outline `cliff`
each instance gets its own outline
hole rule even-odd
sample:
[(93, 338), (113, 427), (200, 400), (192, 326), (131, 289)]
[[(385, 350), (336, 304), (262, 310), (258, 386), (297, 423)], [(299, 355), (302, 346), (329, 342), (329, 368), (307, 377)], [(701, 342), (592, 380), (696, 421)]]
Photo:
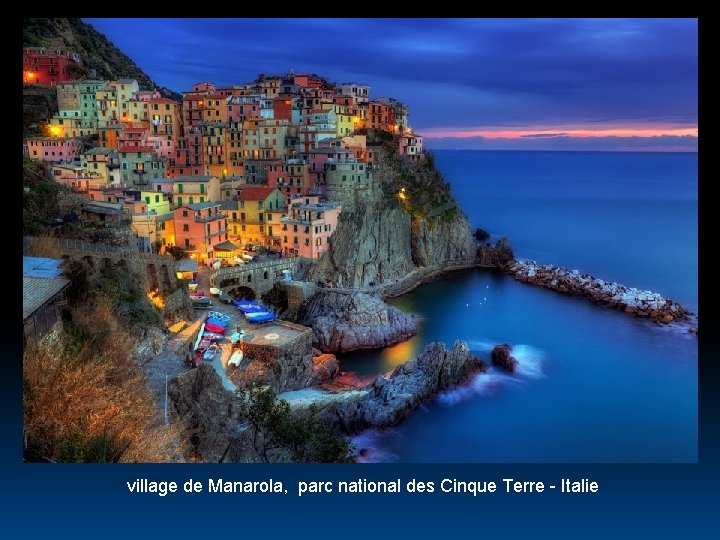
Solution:
[(373, 170), (373, 180), (367, 187), (353, 192), (328, 189), (328, 198), (339, 198), (344, 206), (329, 249), (311, 270), (310, 275), (313, 280), (329, 280), (342, 287), (366, 287), (373, 283), (391, 283), (420, 268), (442, 266), (463, 261), (474, 261), (477, 248), (466, 218), (453, 199), (448, 185), (434, 167), (432, 159), (414, 163), (405, 162), (398, 157), (391, 143), (376, 147), (379, 157), (378, 164)]

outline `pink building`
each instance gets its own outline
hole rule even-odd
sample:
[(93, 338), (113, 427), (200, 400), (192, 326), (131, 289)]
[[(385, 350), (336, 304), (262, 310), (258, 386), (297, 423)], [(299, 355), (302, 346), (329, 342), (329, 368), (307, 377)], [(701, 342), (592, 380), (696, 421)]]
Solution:
[(118, 136), (118, 147), (143, 147), (148, 146), (148, 138), (150, 134), (150, 130), (148, 126), (144, 125), (133, 126), (129, 125), (121, 130)]
[(228, 240), (228, 214), (221, 209), (222, 204), (218, 202), (204, 202), (181, 206), (173, 210), (175, 227), (175, 241), (176, 245), (188, 251), (189, 255), (204, 264), (214, 257), (214, 246)]
[(317, 259), (330, 247), (330, 238), (337, 226), (337, 222), (342, 208), (339, 203), (328, 201), (321, 203), (318, 196), (301, 196), (293, 199), (288, 209), (287, 217), (282, 218), (281, 245), (285, 254), (289, 256), (296, 255), (306, 258)]
[(423, 137), (412, 133), (409, 129), (406, 134), (400, 137), (399, 144), (399, 154), (404, 157), (407, 156), (409, 159), (414, 160), (421, 159), (423, 152)]
[(66, 162), (73, 161), (78, 155), (78, 147), (77, 140), (73, 138), (37, 137), (27, 138), (28, 153), (28, 157), (34, 159), (52, 162)]

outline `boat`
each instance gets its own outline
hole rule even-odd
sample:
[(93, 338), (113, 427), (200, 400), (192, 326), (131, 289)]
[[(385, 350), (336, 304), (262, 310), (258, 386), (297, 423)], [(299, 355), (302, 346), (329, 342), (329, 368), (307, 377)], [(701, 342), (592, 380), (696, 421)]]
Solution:
[(210, 287), (209, 289), (209, 293), (212, 295), (216, 296), (220, 294), (221, 290), (215, 287)]
[(232, 355), (228, 362), (228, 365), (232, 365), (236, 367), (238, 367), (243, 359), (243, 351), (241, 350), (236, 350)]
[(215, 356), (218, 351), (219, 347), (217, 344), (213, 343), (207, 349), (204, 353), (203, 356), (203, 360), (208, 361), (209, 361), (213, 360)]
[(198, 298), (201, 297), (205, 297), (205, 295), (204, 291), (193, 291), (188, 294), (192, 297)]
[(213, 303), (206, 297), (190, 297), (194, 308), (199, 309), (208, 309)]
[(196, 282), (191, 281), (189, 282), (188, 283), (188, 287), (189, 291), (193, 292), (196, 291), (197, 288), (199, 284)]
[(232, 302), (235, 306), (239, 308), (248, 307), (260, 307), (258, 303), (256, 302), (251, 301), (247, 300), (233, 300)]
[(269, 322), (275, 320), (275, 316), (272, 312), (263, 311), (261, 312), (245, 313), (245, 316), (249, 323), (256, 323)]
[(229, 321), (227, 320), (220, 319), (213, 317), (208, 317), (206, 320), (206, 324), (208, 323), (216, 326), (220, 326), (224, 328), (227, 328)]
[(206, 330), (212, 333), (217, 334), (224, 335), (226, 330), (225, 327), (219, 325), (215, 325), (211, 323), (206, 323)]

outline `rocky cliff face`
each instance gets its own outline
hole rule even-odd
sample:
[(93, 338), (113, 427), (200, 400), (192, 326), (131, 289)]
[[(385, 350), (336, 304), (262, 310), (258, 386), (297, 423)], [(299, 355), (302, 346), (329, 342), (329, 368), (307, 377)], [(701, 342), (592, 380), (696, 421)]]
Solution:
[(484, 370), (488, 367), (482, 360), (471, 355), (467, 344), (463, 342), (456, 342), (451, 350), (447, 350), (443, 343), (430, 343), (423, 353), (416, 358), (398, 367), (387, 376), (379, 376), (363, 396), (356, 400), (334, 403), (323, 410), (321, 414), (322, 419), (338, 433), (355, 433), (370, 428), (387, 427), (396, 425), (420, 405), (444, 390), (465, 383), (473, 373)]
[[(342, 287), (367, 287), (371, 282), (380, 283), (394, 282), (418, 267), (437, 266), (475, 258), (476, 246), (468, 222), (452, 198), (448, 186), (431, 166), (410, 168), (389, 152), (381, 153), (382, 157), (373, 174), (374, 188), (363, 190), (362, 196), (346, 194), (343, 209), (330, 247), (310, 272), (312, 280), (329, 280)], [(400, 189), (405, 189), (404, 199), (399, 198)]]
[(168, 393), (170, 406), (169, 411), (172, 418), (182, 420), (185, 425), (196, 454), (206, 461), (217, 462), (225, 455), (225, 461), (233, 461), (233, 456), (244, 454), (243, 449), (246, 445), (244, 441), (245, 437), (239, 411), (239, 398), (225, 390), (219, 377), (211, 365), (203, 363), (198, 368), (178, 376), (169, 382)]
[(244, 357), (240, 365), (236, 369), (230, 368), (229, 376), (236, 386), (242, 387), (251, 382), (260, 382), (269, 386), (277, 393), (299, 389), (312, 385), (318, 376), (313, 364), (312, 333), (307, 330), (296, 338), (280, 347), (247, 343), (243, 345)]
[(350, 293), (327, 291), (320, 289), (301, 307), (298, 318), (300, 324), (311, 326), (313, 330), (313, 346), (324, 352), (345, 352), (354, 350), (385, 347), (407, 339), (417, 331), (417, 323), (413, 316), (405, 314), (396, 308), (385, 303), (375, 296), (358, 292)]
[(489, 242), (479, 245), (477, 249), (477, 256), (480, 265), (488, 267), (498, 267), (503, 268), (514, 261), (514, 253), (507, 238), (504, 237), (496, 242), (494, 247)]

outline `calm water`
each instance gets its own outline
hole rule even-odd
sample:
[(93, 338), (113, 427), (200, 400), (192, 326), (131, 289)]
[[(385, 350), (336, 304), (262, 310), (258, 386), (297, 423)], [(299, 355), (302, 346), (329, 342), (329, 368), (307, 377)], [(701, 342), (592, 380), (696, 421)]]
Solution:
[[(518, 282), (502, 274), (482, 269), (448, 275), (392, 302), (401, 309), (424, 317), (420, 333), (409, 341), (380, 352), (355, 353), (340, 357), (343, 369), (366, 374), (384, 372), (416, 355), (430, 341), (466, 340), (474, 352), (487, 359), (491, 346), (504, 341), (512, 344), (521, 369), (512, 377), (493, 370), (477, 377), (467, 386), (442, 395), (395, 429), (361, 434), (355, 444), (375, 448), (375, 460), (415, 462), (684, 462), (697, 460), (697, 337), (655, 325), (572, 298)], [(674, 154), (455, 151), (437, 151), (436, 160), (473, 225), (510, 238), (517, 257), (576, 268), (602, 278), (657, 291), (696, 310), (697, 301), (697, 154)]]

